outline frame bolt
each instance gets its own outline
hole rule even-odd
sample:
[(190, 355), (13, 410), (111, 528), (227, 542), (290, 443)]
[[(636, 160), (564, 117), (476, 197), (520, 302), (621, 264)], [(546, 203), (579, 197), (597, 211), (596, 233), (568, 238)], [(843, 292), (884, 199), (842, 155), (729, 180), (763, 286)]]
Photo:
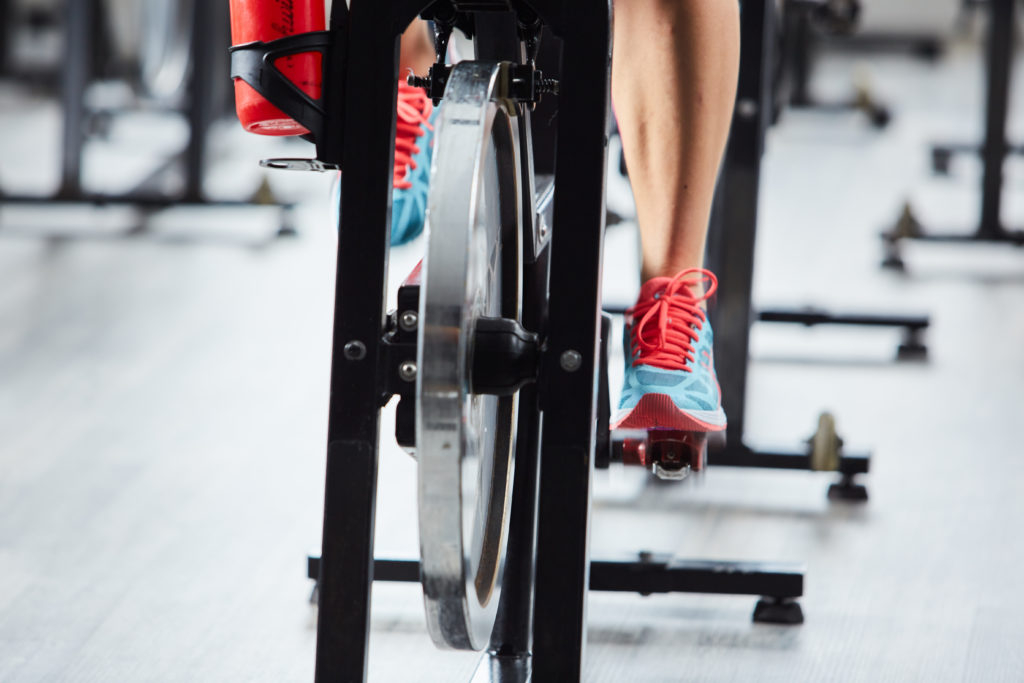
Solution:
[(401, 313), (399, 317), (399, 326), (404, 331), (411, 332), (416, 330), (418, 323), (418, 314), (414, 311), (408, 310)]
[(560, 365), (563, 370), (567, 372), (574, 372), (578, 370), (582, 363), (582, 356), (578, 351), (570, 349), (562, 353), (560, 357)]
[(343, 349), (343, 353), (346, 359), (355, 361), (363, 359), (366, 355), (366, 346), (360, 341), (354, 340), (346, 343)]
[(417, 366), (415, 362), (406, 360), (399, 365), (398, 372), (401, 379), (407, 382), (411, 382), (416, 379), (417, 371)]
[(736, 111), (739, 116), (745, 119), (749, 119), (753, 118), (757, 115), (759, 108), (757, 103), (753, 99), (745, 98), (738, 101), (736, 105)]

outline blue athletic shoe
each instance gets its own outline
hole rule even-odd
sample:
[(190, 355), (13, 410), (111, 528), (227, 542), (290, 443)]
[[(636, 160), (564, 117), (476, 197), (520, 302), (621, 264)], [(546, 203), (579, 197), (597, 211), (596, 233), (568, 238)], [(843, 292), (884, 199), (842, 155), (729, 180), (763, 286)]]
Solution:
[(407, 243), (422, 233), (425, 223), (433, 145), (433, 124), (437, 111), (432, 107), (432, 102), (423, 89), (399, 82), (398, 97), (395, 158), (394, 166), (391, 244), (396, 245)]
[[(398, 94), (395, 153), (393, 179), (391, 245), (396, 246), (410, 242), (422, 233), (425, 222), (433, 147), (433, 123), (438, 112), (423, 89), (411, 86), (400, 80)], [(334, 189), (334, 219), (337, 226), (337, 212), (340, 201), (340, 183), (336, 183)]]
[(705, 312), (699, 305), (711, 297), (717, 288), (717, 280), (711, 272), (700, 269), (687, 269), (672, 278), (654, 278), (644, 284), (636, 304), (627, 311), (624, 343), (626, 354), (625, 380), (619, 406), (612, 419), (611, 429), (670, 430), (686, 432), (723, 432), (727, 424), (713, 362), (713, 334)]

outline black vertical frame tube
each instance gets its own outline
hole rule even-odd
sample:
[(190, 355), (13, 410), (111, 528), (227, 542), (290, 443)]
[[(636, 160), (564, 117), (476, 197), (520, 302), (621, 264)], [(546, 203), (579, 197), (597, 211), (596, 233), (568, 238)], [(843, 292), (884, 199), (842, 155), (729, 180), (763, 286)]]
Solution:
[(982, 153), (984, 166), (982, 190), (982, 208), (977, 237), (981, 239), (998, 239), (1005, 234), (1002, 224), (1001, 210), (1002, 190), (1004, 179), (1004, 163), (1007, 151), (1006, 132), (1015, 25), (1016, 0), (990, 0), (990, 20), (987, 59), (987, 90), (985, 138)]
[(184, 190), (182, 200), (189, 202), (202, 202), (202, 189), (205, 137), (210, 125), (212, 106), (213, 78), (218, 75), (213, 73), (214, 49), (221, 50), (221, 19), (226, 9), (222, 3), (196, 2), (192, 8), (192, 38), (190, 48), (192, 65), (189, 83), (189, 106), (188, 110), (189, 138), (183, 156)]
[(85, 91), (92, 74), (93, 50), (92, 31), (98, 0), (65, 0), (64, 51), (62, 89), (63, 121), (61, 180), (58, 198), (76, 198), (82, 195), (81, 180), (81, 162), (85, 139)]
[(790, 95), (790, 104), (794, 106), (811, 106), (810, 83), (812, 40), (809, 9), (790, 0), (785, 0), (783, 7), (783, 20), (786, 26), (784, 38), (788, 46), (787, 60), (792, 71), (792, 91)]
[[(764, 144), (764, 135), (770, 113), (770, 75), (773, 38), (773, 0), (747, 0), (741, 4), (741, 53), (737, 100), (729, 141), (718, 186), (710, 241), (712, 257), (709, 261), (719, 277), (720, 284), (713, 313), (715, 332), (715, 355), (724, 408), (728, 418), (728, 438), (731, 444), (743, 443), (750, 329), (752, 321), (752, 292), (761, 160)], [(708, 458), (714, 464), (714, 452)]]
[[(394, 144), (399, 34), (420, 9), (411, 3), (353, 0), (349, 11), (343, 2), (334, 2), (330, 29), (335, 32), (323, 87), (345, 86), (344, 98), (328, 95), (328, 139), (323, 142), (325, 150), (336, 151), (342, 138), (342, 184), (336, 280), (323, 535), (319, 582), (319, 604), (315, 680), (322, 683), (366, 681), (367, 668), (380, 412), (377, 381), (379, 345), (384, 326)], [(342, 123), (352, 134), (343, 136)]]
[[(490, 643), (490, 652), (501, 657), (524, 659), (533, 651), (534, 598), (540, 458), (540, 437), (543, 421), (536, 385), (528, 385), (520, 391), (515, 471), (505, 570), (497, 619)], [(544, 330), (546, 325), (550, 249), (543, 249), (535, 262), (527, 264), (524, 270), (524, 292), (523, 325), (531, 331)]]
[(0, 0), (0, 17), (8, 18), (2, 23), (0, 23), (0, 76), (6, 76), (10, 70), (10, 53), (12, 33), (10, 15), (11, 0)]
[[(586, 601), (589, 579), (589, 518), (596, 408), (597, 352), (599, 342), (601, 266), (604, 224), (604, 188), (609, 100), (611, 8), (607, 0), (579, 2), (552, 21), (541, 7), (538, 12), (564, 41), (560, 84), (554, 210), (551, 244), (551, 267), (547, 348), (542, 365), (540, 391), (544, 421), (542, 430), (534, 618), (533, 682), (558, 683), (580, 680), (585, 643)], [(561, 361), (565, 353), (579, 353), (578, 367), (568, 372)]]
[(489, 645), (489, 653), (502, 657), (525, 659), (531, 653), (532, 641), (535, 549), (537, 524), (537, 499), (539, 476), (539, 436), (542, 418), (536, 408), (538, 399), (535, 387), (526, 387), (520, 391), (520, 409), (516, 447), (516, 466), (513, 483), (513, 495), (502, 589), (496, 621)]

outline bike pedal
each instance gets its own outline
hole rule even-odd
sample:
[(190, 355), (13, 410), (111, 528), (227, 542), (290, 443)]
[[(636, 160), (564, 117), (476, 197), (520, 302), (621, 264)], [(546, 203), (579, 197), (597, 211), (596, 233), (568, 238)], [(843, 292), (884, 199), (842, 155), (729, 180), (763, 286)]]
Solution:
[(686, 479), (689, 475), (704, 471), (707, 462), (708, 432), (668, 430), (654, 429), (645, 433), (639, 432), (635, 437), (623, 439), (622, 462), (628, 465), (636, 465), (648, 468), (660, 479), (672, 481)]

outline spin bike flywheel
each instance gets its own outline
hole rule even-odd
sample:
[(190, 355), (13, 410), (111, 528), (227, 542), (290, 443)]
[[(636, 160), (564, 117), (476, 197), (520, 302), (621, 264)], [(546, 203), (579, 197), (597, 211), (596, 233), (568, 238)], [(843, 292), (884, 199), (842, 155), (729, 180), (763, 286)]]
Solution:
[(426, 226), (427, 252), (423, 263), (418, 332), (416, 403), (416, 437), (421, 573), (428, 629), (437, 646), (478, 650), (485, 647), (495, 621), (503, 574), (514, 463), (517, 397), (474, 394), (472, 373), (475, 329), (481, 318), (521, 318), (521, 217), (520, 148), (515, 105), (505, 95), (509, 81), (506, 64), (462, 61), (451, 72), (436, 125)]

